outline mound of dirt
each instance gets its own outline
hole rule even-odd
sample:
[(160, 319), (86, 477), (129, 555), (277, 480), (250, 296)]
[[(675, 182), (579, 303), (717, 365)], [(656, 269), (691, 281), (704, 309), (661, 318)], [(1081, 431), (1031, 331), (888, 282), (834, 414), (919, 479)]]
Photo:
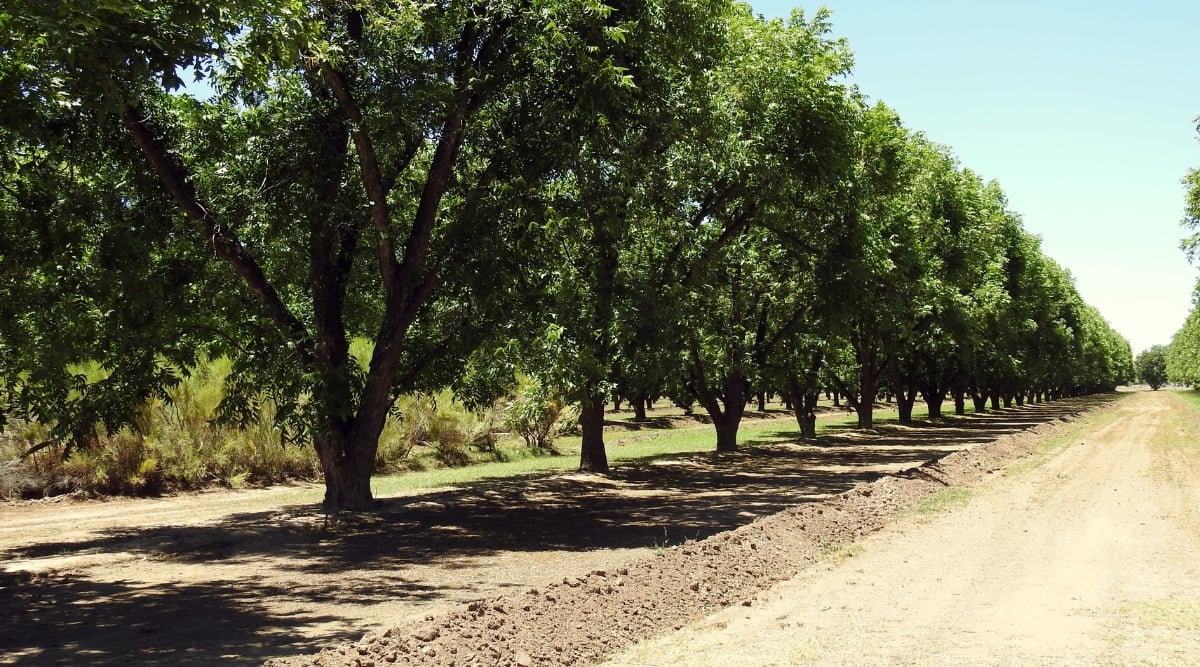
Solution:
[(662, 550), (655, 557), (609, 570), (598, 570), (520, 593), (476, 601), (447, 614), (369, 634), (357, 642), (328, 649), (314, 655), (268, 660), (268, 667), (427, 665), (450, 667), (494, 665), (526, 667), (534, 665), (574, 665), (591, 663), (644, 639), (671, 630), (731, 605), (754, 606), (756, 595), (860, 537), (876, 531), (895, 518), (915, 510), (921, 501), (947, 488), (970, 485), (1002, 471), (1006, 464), (1032, 453), (1040, 441), (1062, 429), (1065, 421), (1057, 420), (860, 485), (828, 501), (798, 506), (760, 519), (741, 528)]

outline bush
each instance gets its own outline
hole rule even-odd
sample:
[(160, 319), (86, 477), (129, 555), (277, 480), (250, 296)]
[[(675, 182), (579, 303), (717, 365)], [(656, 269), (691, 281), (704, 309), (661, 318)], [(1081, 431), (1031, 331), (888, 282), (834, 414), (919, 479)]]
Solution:
[[(291, 480), (320, 480), (320, 466), (313, 448), (305, 443), (288, 443), (276, 425), (274, 404), (260, 400), (253, 422), (238, 428), (214, 422), (231, 366), (225, 358), (200, 364), (162, 399), (152, 399), (140, 407), (133, 425), (110, 434), (98, 427), (94, 447), (67, 452), (60, 442), (22, 459), (23, 454), (51, 437), (47, 424), (12, 422), (0, 437), (0, 498), (29, 498), (75, 492), (91, 495), (144, 495), (221, 486), (239, 488), (248, 485), (265, 485)], [(386, 473), (437, 466), (464, 466), (473, 462), (476, 451), (490, 459), (504, 459), (495, 439), (497, 417), (495, 407), (471, 412), (455, 401), (449, 392), (403, 396), (384, 426), (376, 458), (377, 472)]]
[(557, 454), (553, 446), (554, 439), (572, 428), (577, 418), (577, 410), (566, 405), (562, 398), (548, 388), (542, 381), (530, 380), (519, 389), (516, 398), (509, 404), (504, 421), (506, 428), (521, 437), (530, 449)]

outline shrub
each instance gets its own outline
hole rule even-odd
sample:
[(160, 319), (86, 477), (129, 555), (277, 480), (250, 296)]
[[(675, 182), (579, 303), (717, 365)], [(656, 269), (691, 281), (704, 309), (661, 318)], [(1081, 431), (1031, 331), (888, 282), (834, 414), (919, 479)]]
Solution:
[(575, 408), (569, 408), (557, 393), (548, 388), (543, 382), (535, 379), (529, 381), (519, 389), (516, 397), (510, 404), (507, 410), (504, 423), (507, 428), (521, 437), (529, 448), (550, 453), (557, 453), (553, 447), (553, 442), (556, 437), (573, 427), (577, 414)]

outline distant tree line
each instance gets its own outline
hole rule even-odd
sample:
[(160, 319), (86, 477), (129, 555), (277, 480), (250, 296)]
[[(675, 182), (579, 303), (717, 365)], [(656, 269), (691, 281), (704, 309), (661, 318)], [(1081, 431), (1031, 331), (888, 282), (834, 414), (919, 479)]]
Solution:
[[(231, 423), (252, 420), (267, 401), (290, 436), (314, 444), (324, 470), (327, 507), (356, 510), (371, 505), (369, 481), (383, 423), (400, 395), (449, 387), (468, 405), (483, 405), (511, 392), (518, 369), (546, 392), (579, 404), (583, 469), (605, 472), (604, 405), (618, 395), (637, 407), (658, 396), (702, 409), (713, 419), (718, 451), (732, 450), (746, 407), (769, 393), (785, 398), (810, 436), (818, 395), (836, 391), (857, 413), (859, 427), (870, 430), (877, 396), (893, 395), (905, 423), (919, 399), (935, 419), (948, 401), (958, 413), (1110, 390), (1134, 377), (1130, 345), (1077, 293), (1070, 274), (1042, 252), (1000, 189), (846, 82), (853, 59), (845, 41), (831, 38), (827, 11), (768, 20), (725, 0), (448, 0), (432, 3), (287, 0), (114, 0), (103, 3), (13, 0), (0, 40), (0, 414), (54, 423), (59, 437), (85, 447), (90, 432), (132, 423), (138, 403), (163, 393), (204, 358), (229, 357), (233, 364), (220, 414)], [(81, 362), (101, 363), (106, 375), (91, 382), (70, 370)], [(181, 88), (193, 76), (216, 91), (202, 100)], [(362, 364), (349, 351), (354, 339), (371, 341), (370, 359)]]

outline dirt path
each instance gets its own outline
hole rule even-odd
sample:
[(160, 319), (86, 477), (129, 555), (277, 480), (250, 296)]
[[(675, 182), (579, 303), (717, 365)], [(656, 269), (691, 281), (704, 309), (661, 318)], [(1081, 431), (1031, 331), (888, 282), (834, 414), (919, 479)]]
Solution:
[(1200, 659), (1200, 433), (1180, 398), (1164, 391), (1132, 395), (1036, 467), (1014, 473), (973, 493), (963, 507), (898, 523), (768, 592), (751, 610), (734, 608), (712, 615), (672, 635), (645, 643), (607, 664), (612, 666), (691, 665), (1193, 665)]

